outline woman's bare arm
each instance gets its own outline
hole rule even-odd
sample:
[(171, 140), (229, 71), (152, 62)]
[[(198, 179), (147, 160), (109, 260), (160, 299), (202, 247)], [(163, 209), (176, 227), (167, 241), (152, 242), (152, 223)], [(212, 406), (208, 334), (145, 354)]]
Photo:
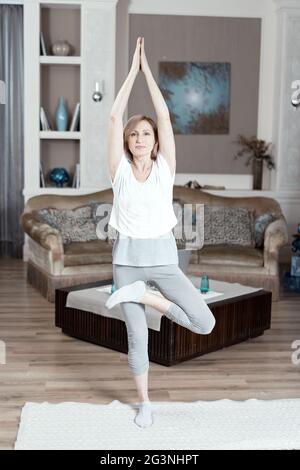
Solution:
[(144, 46), (144, 38), (142, 38), (141, 47), (141, 67), (146, 79), (149, 90), (157, 117), (158, 132), (159, 140), (159, 148), (161, 153), (168, 162), (172, 175), (174, 175), (176, 170), (176, 155), (174, 134), (173, 131), (168, 108), (161, 92), (152, 74), (146, 56)]
[(108, 132), (108, 166), (111, 177), (113, 180), (123, 152), (123, 115), (135, 80), (140, 68), (140, 38), (139, 36), (137, 43), (130, 71), (127, 77), (118, 93), (111, 110), (109, 119)]

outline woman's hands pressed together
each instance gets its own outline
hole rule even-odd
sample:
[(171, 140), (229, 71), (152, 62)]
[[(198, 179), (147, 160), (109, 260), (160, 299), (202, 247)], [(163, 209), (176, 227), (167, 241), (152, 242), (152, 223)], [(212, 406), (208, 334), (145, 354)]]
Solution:
[(145, 75), (149, 73), (150, 69), (146, 56), (144, 42), (144, 37), (138, 37), (136, 45), (136, 48), (133, 57), (131, 69), (137, 74), (141, 69)]
[(146, 74), (151, 71), (146, 57), (145, 50), (144, 41), (144, 37), (142, 37), (141, 40), (141, 68), (144, 74)]
[(141, 67), (141, 56), (140, 58), (141, 52), (141, 37), (138, 37), (136, 45), (136, 48), (133, 57), (131, 69), (137, 74), (139, 71)]

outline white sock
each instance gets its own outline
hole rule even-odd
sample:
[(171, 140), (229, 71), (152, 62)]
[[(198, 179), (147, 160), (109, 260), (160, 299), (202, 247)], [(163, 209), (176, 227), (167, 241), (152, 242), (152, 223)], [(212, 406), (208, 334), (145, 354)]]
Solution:
[(142, 281), (138, 280), (131, 284), (122, 287), (114, 292), (108, 299), (105, 306), (110, 309), (119, 303), (124, 302), (138, 302), (146, 291), (146, 284)]
[(139, 410), (134, 420), (136, 424), (140, 427), (145, 428), (151, 426), (153, 422), (152, 417), (152, 411), (151, 402), (149, 401), (144, 401), (139, 404)]

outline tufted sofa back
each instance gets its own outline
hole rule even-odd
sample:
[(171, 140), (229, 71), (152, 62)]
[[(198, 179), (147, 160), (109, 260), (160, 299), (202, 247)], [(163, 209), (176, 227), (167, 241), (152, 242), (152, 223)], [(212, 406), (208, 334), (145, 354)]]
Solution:
[[(276, 213), (279, 218), (283, 216), (280, 205), (275, 199), (261, 196), (257, 197), (229, 197), (214, 195), (200, 189), (188, 188), (181, 186), (174, 185), (173, 192), (173, 199), (179, 199), (185, 203), (201, 203), (210, 205), (232, 207), (243, 207), (251, 209), (255, 209), (257, 215), (272, 211)], [(104, 190), (89, 194), (76, 196), (70, 195), (41, 195), (30, 198), (27, 202), (25, 206), (24, 212), (29, 212), (47, 207), (64, 208), (74, 209), (74, 208), (85, 205), (91, 201), (95, 201), (113, 203), (113, 190), (110, 188)]]

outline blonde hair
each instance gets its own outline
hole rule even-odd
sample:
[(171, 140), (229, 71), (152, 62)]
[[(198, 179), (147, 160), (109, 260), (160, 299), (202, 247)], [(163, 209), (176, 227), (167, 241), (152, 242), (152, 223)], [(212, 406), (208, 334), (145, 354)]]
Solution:
[(128, 143), (128, 139), (132, 131), (135, 127), (140, 121), (146, 121), (150, 124), (152, 128), (154, 133), (155, 143), (153, 148), (151, 152), (151, 159), (155, 161), (157, 159), (157, 155), (159, 147), (158, 134), (158, 129), (156, 124), (154, 120), (148, 116), (142, 115), (133, 115), (127, 122), (124, 127), (123, 133), (124, 149), (125, 153), (132, 162), (133, 160), (133, 156), (129, 148)]

